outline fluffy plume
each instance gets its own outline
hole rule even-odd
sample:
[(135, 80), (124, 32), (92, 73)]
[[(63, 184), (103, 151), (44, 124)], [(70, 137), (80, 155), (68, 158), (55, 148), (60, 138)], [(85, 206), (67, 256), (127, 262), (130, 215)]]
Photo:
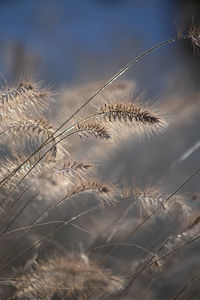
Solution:
[(20, 121), (16, 122), (12, 122), (4, 131), (0, 133), (1, 134), (5, 133), (9, 135), (11, 133), (15, 134), (16, 135), (20, 135), (20, 133), (22, 133), (32, 135), (40, 135), (41, 133), (45, 135), (46, 138), (51, 137), (53, 132), (52, 127), (52, 125), (44, 119), (37, 120), (31, 119), (21, 119)]
[[(24, 119), (24, 118), (16, 122), (10, 122), (0, 134), (1, 135), (6, 134), (10, 139), (12, 136), (15, 146), (14, 144), (15, 148), (17, 143), (21, 145), (22, 147), (21, 143), (23, 143), (23, 147), (25, 150), (28, 146), (28, 140), (30, 143), (29, 147), (33, 148), (33, 142), (37, 145), (35, 146), (42, 144), (46, 139), (51, 138), (53, 143), (56, 143), (57, 140), (55, 139), (53, 135), (54, 131), (51, 124), (47, 121), (44, 119)], [(59, 142), (58, 144), (53, 147), (49, 153), (48, 157), (49, 159), (51, 155), (54, 159), (56, 157), (58, 150), (63, 150)]]
[(125, 198), (129, 198), (133, 200), (138, 202), (143, 211), (149, 213), (157, 209), (160, 215), (160, 216), (165, 217), (171, 212), (173, 211), (174, 215), (177, 213), (177, 215), (181, 215), (183, 223), (187, 221), (191, 218), (191, 211), (192, 211), (190, 206), (187, 202), (185, 198), (179, 195), (175, 196), (167, 201), (169, 194), (158, 189), (153, 187), (149, 188), (141, 189), (137, 187), (136, 187), (132, 189), (127, 189), (122, 193), (122, 197)]
[(63, 167), (59, 169), (56, 170), (55, 173), (57, 175), (65, 176), (65, 174), (78, 173), (82, 173), (90, 168), (91, 168), (91, 166), (90, 164), (86, 164), (82, 162), (76, 162), (78, 161), (73, 162), (67, 161), (69, 162), (64, 162)]
[[(29, 173), (25, 180), (18, 187), (17, 185), (20, 179), (31, 169), (34, 164), (35, 163), (31, 161), (24, 164), (22, 168), (19, 169), (16, 173), (1, 189), (2, 192), (1, 197), (0, 206), (4, 213), (9, 209), (10, 205), (12, 205), (13, 201), (15, 201), (18, 194), (18, 192), (20, 196), (20, 190), (25, 188), (26, 187), (31, 186), (33, 178), (38, 175), (42, 168), (43, 164), (39, 163), (37, 165), (33, 170), (31, 173)], [(15, 159), (11, 160), (3, 161), (5, 162), (1, 164), (0, 175), (0, 179), (2, 179), (6, 177), (10, 172), (15, 170), (19, 164), (25, 160), (24, 156), (21, 157), (15, 157)], [(9, 191), (13, 191), (11, 193), (11, 195)]]
[[(104, 200), (109, 203), (113, 203), (114, 199), (113, 200), (114, 189), (113, 187), (101, 184), (93, 179), (90, 179), (90, 177), (80, 179), (78, 176), (75, 181), (71, 180), (68, 176), (65, 177), (61, 176), (57, 177), (51, 175), (53, 174), (46, 172), (42, 172), (35, 180), (37, 190), (40, 191), (40, 195), (48, 195), (50, 198), (49, 192), (51, 191), (53, 197), (60, 195), (65, 194), (67, 198), (77, 194), (86, 192), (89, 193), (96, 193), (100, 198), (100, 199)], [(46, 187), (45, 191), (43, 188), (44, 184)]]
[(103, 126), (99, 124), (95, 123), (79, 123), (77, 126), (77, 131), (80, 136), (83, 135), (87, 137), (90, 136), (96, 137), (94, 138), (109, 139), (110, 137), (110, 136), (106, 128)]
[(25, 299), (29, 300), (38, 299), (54, 299), (54, 297), (59, 297), (59, 299), (76, 299), (85, 300), (94, 299), (103, 293), (113, 294), (121, 289), (123, 281), (120, 277), (114, 276), (111, 275), (109, 270), (104, 269), (93, 262), (85, 255), (68, 254), (65, 256), (55, 256), (34, 264), (32, 268), (24, 274), (16, 278), (13, 282), (14, 290), (13, 295), (8, 298), (11, 299)]
[(196, 222), (197, 223), (191, 226), (193, 227), (190, 227), (184, 231), (179, 233), (176, 235), (170, 237), (166, 243), (165, 248), (165, 249), (170, 251), (174, 249), (183, 245), (193, 238), (199, 234), (200, 226), (199, 218), (195, 220)]
[(126, 121), (134, 122), (132, 121), (143, 123), (141, 124), (148, 125), (161, 125), (161, 121), (160, 118), (154, 115), (150, 112), (146, 110), (144, 110), (140, 107), (133, 105), (135, 104), (129, 103), (125, 104), (119, 103), (115, 104), (104, 104), (106, 105), (100, 107), (100, 112), (104, 118), (105, 120), (114, 121), (119, 120), (117, 121), (123, 122), (121, 121), (128, 122)]
[(40, 83), (35, 82), (31, 80), (22, 80), (16, 87), (12, 88), (7, 88), (0, 92), (0, 118), (3, 120), (9, 118), (15, 120), (18, 115), (23, 116), (28, 114), (28, 116), (35, 113), (38, 114), (38, 110), (40, 111), (45, 105), (45, 99), (51, 96), (51, 93), (46, 89), (42, 88)]
[(92, 166), (90, 164), (81, 162), (73, 161), (75, 162), (68, 161), (64, 161), (58, 162), (56, 160), (50, 161), (45, 162), (44, 166), (41, 171), (35, 179), (36, 186), (40, 189), (42, 194), (46, 194), (46, 192), (42, 189), (43, 184), (47, 184), (50, 190), (52, 190), (55, 197), (55, 193), (57, 194), (61, 194), (62, 192), (66, 193), (66, 188), (70, 188), (69, 187), (71, 184), (76, 185), (86, 180), (91, 174), (90, 170)]
[(114, 101), (108, 99), (108, 101), (99, 107), (97, 118), (100, 121), (105, 123), (108, 127), (111, 134), (112, 138), (116, 141), (123, 139), (129, 136), (133, 133), (135, 135), (142, 136), (143, 133), (147, 133), (147, 134), (160, 131), (166, 127), (166, 122), (160, 113), (155, 109), (149, 105), (145, 104), (142, 104), (140, 100), (136, 99), (135, 104), (125, 99), (122, 103), (122, 99)]
[[(26, 158), (25, 156), (21, 156), (21, 157), (16, 156), (11, 160), (12, 159), (3, 162), (2, 164), (1, 162), (0, 177), (2, 179), (5, 177), (17, 168)], [(34, 164), (34, 160), (31, 161), (26, 163), (16, 172), (15, 176), (14, 176), (6, 183), (5, 187), (10, 189), (15, 185), (17, 180), (26, 174), (31, 168)], [(39, 163), (33, 170), (33, 172), (27, 177), (27, 181), (26, 182), (30, 180), (30, 178), (37, 174), (41, 169), (42, 165)]]
[(56, 166), (54, 169), (52, 174), (56, 179), (58, 182), (62, 177), (65, 181), (66, 177), (70, 182), (76, 182), (80, 180), (84, 179), (90, 175), (90, 171), (92, 167), (92, 165), (86, 163), (74, 161), (75, 162), (67, 161), (69, 162), (64, 162), (61, 167)]
[(192, 20), (192, 24), (189, 31), (189, 36), (190, 34), (191, 39), (194, 49), (195, 49), (199, 47), (200, 47), (200, 24), (193, 21)]

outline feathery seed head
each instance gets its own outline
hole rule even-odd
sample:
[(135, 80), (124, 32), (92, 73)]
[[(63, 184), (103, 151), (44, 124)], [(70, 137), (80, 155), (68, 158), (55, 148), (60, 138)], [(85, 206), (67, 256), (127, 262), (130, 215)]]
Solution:
[[(5, 129), (0, 132), (0, 136), (4, 136), (6, 135), (9, 140), (9, 147), (13, 146), (18, 152), (25, 152), (31, 151), (34, 146), (36, 147), (44, 142), (47, 138), (52, 138), (52, 140), (52, 147), (49, 152), (45, 159), (49, 160), (56, 157), (58, 152), (62, 152), (63, 150), (60, 144), (54, 145), (53, 147), (53, 143), (57, 142), (53, 135), (54, 132), (51, 124), (43, 118), (44, 119), (34, 119), (28, 118), (22, 117), (24, 118), (19, 118), (15, 121), (10, 120), (4, 125), (2, 125), (2, 129)], [(39, 155), (44, 152), (40, 151)], [(19, 146), (20, 151), (18, 149)]]
[(58, 162), (54, 160), (50, 161), (47, 161), (42, 171), (39, 175), (35, 182), (37, 186), (42, 193), (43, 194), (44, 193), (43, 188), (44, 184), (49, 187), (48, 191), (51, 189), (55, 197), (55, 193), (59, 193), (59, 195), (62, 191), (65, 193), (70, 184), (75, 184), (80, 183), (80, 181), (86, 180), (86, 179), (90, 174), (90, 170), (89, 170), (92, 166), (89, 164), (81, 162), (73, 161), (75, 162), (68, 161), (62, 162)]
[(156, 116), (155, 116), (148, 111), (141, 108), (130, 103), (125, 104), (119, 103), (115, 104), (106, 104), (100, 108), (100, 112), (103, 116), (105, 120), (114, 121), (122, 121), (126, 122), (128, 121), (132, 122), (133, 121), (140, 122), (143, 124), (149, 124), (151, 125), (160, 124), (161, 120)]
[(107, 270), (99, 266), (88, 258), (83, 260), (81, 255), (73, 254), (67, 254), (67, 256), (55, 256), (34, 264), (34, 266), (25, 273), (16, 278), (12, 283), (15, 290), (9, 299), (54, 299), (54, 297), (59, 297), (59, 299), (78, 299), (82, 300), (89, 299), (94, 299), (102, 293), (114, 294), (120, 289), (122, 288), (123, 282), (122, 278), (116, 276), (112, 276), (109, 270)]
[(195, 52), (196, 48), (199, 54), (200, 40), (200, 23), (196, 23), (193, 21), (192, 20), (192, 24), (189, 31), (189, 35), (191, 39), (194, 50)]
[(82, 162), (78, 162), (76, 161), (72, 162), (68, 161), (69, 162), (64, 162), (62, 167), (55, 170), (55, 175), (58, 176), (74, 176), (76, 173), (77, 175), (81, 174), (81, 175), (90, 168), (93, 167), (89, 164), (86, 164)]
[(15, 120), (19, 116), (25, 116), (29, 117), (33, 114), (37, 114), (44, 108), (46, 104), (44, 100), (47, 98), (51, 97), (51, 92), (46, 89), (42, 87), (40, 83), (29, 80), (22, 80), (16, 87), (12, 88), (7, 88), (0, 92), (0, 118), (3, 120), (7, 119), (7, 118)]
[(89, 180), (81, 181), (69, 190), (69, 194), (72, 195), (82, 192), (96, 193), (104, 200), (109, 203), (112, 203), (113, 201), (113, 197), (112, 192), (113, 194), (113, 190), (112, 188), (105, 185), (103, 185), (96, 181), (92, 179), (87, 179)]
[(97, 123), (78, 123), (77, 126), (77, 131), (80, 136), (83, 135), (87, 137), (90, 136), (92, 136), (96, 138), (105, 139), (109, 139), (110, 137), (110, 136), (106, 128), (103, 126)]

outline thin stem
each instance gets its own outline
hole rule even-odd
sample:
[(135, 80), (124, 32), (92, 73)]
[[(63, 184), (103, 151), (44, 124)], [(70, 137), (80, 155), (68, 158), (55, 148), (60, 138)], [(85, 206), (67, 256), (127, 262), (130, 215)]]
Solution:
[[(14, 233), (28, 229), (32, 227), (32, 225), (28, 225), (30, 226), (21, 227), (16, 229), (14, 229), (1, 235), (0, 238), (1, 239), (5, 237)], [(66, 222), (64, 221), (56, 220), (58, 221), (52, 221), (46, 222), (39, 224), (36, 225), (36, 227), (42, 227), (47, 225), (58, 224), (62, 224)], [(86, 233), (91, 234), (88, 230), (84, 229), (81, 227), (75, 224), (71, 223), (70, 225), (72, 225), (72, 226), (81, 230)]]
[(200, 279), (200, 272), (198, 272), (192, 279), (191, 278), (189, 282), (187, 282), (187, 284), (171, 299), (174, 300), (175, 300), (179, 298), (179, 296), (181, 296), (187, 288), (189, 288), (196, 280)]
[[(16, 220), (21, 214), (27, 206), (31, 203), (34, 198), (32, 198), (28, 201), (27, 201), (19, 211), (11, 221), (2, 231), (0, 234), (0, 237), (5, 234), (8, 229), (11, 227)], [(27, 192), (28, 189), (29, 191), (30, 186), (25, 190), (23, 191), (17, 199), (14, 204), (20, 199), (23, 194)]]
[[(73, 124), (68, 128), (59, 133), (55, 138), (54, 136), (54, 143), (51, 148), (49, 148), (29, 170), (21, 179), (10, 191), (6, 197), (2, 202), (0, 207), (5, 215), (7, 215), (7, 214), (3, 209), (2, 207), (1, 207), (4, 203), (10, 196), (14, 191), (20, 184), (30, 173), (36, 166), (46, 155), (48, 153), (52, 150), (54, 149), (54, 147), (64, 139), (68, 137), (81, 131), (81, 130), (74, 132), (71, 134), (69, 134), (58, 141), (56, 143), (55, 141), (57, 138), (65, 133), (69, 132), (69, 131), (74, 129), (77, 125), (95, 117), (101, 115), (105, 113), (103, 112), (99, 112), (92, 115), (90, 115), (84, 118)], [(49, 140), (44, 146), (48, 145), (53, 140)], [(9, 180), (11, 177), (8, 179)], [(4, 183), (5, 184), (7, 181)]]
[(101, 206), (103, 205), (97, 205), (99, 206), (95, 206), (85, 211), (84, 211), (78, 215), (74, 217), (73, 217), (69, 220), (60, 225), (59, 225), (49, 233), (45, 236), (39, 240), (30, 247), (25, 250), (24, 251), (20, 253), (15, 257), (7, 263), (4, 265), (0, 267), (0, 270), (3, 269), (8, 266), (13, 262), (27, 253), (35, 247), (45, 241), (49, 239), (53, 234), (67, 225), (71, 224), (73, 221), (85, 215), (87, 215), (96, 211), (103, 207)]
[[(69, 137), (82, 131), (85, 131), (83, 130), (79, 130), (75, 131), (65, 136), (61, 139), (53, 144), (39, 159), (38, 161), (33, 164), (33, 165), (27, 172), (20, 180), (10, 191), (3, 201), (2, 200), (1, 207), (4, 203), (10, 196), (14, 191), (20, 184), (30, 173), (43, 158), (58, 144), (63, 140)], [(18, 201), (18, 198), (13, 204), (12, 206), (15, 205), (16, 201)], [(74, 125), (72, 129), (76, 126)], [(7, 215), (6, 211), (5, 214)]]
[(16, 172), (27, 162), (39, 151), (46, 145), (46, 143), (53, 140), (53, 136), (71, 120), (76, 115), (99, 94), (107, 87), (123, 74), (131, 67), (135, 64), (141, 59), (148, 54), (161, 47), (175, 42), (179, 40), (183, 40), (185, 39), (192, 38), (192, 36), (188, 35), (182, 35), (184, 36), (179, 36), (168, 40), (159, 44), (154, 46), (148, 50), (144, 52), (131, 61), (123, 68), (119, 71), (109, 80), (101, 87), (88, 99), (68, 118), (53, 132), (51, 137), (48, 138), (23, 162), (13, 171), (2, 180), (0, 182), (0, 186), (1, 186), (7, 182), (10, 178), (15, 175)]
[[(152, 252), (151, 251), (147, 249), (142, 246), (135, 244), (124, 243), (124, 244), (121, 245), (124, 246), (128, 246), (137, 248), (144, 251), (145, 252), (149, 254), (154, 258), (155, 257), (157, 257), (157, 255)], [(118, 243), (106, 243), (102, 244), (91, 249), (90, 252), (88, 252), (88, 256), (89, 254), (89, 253), (93, 251), (96, 250), (101, 249), (106, 247), (115, 246), (113, 245), (118, 245)]]
[(160, 203), (157, 207), (152, 213), (142, 220), (143, 221), (139, 224), (124, 237), (119, 243), (119, 245), (117, 245), (110, 250), (103, 258), (99, 260), (99, 263), (103, 263), (112, 253), (120, 247), (120, 244), (122, 244), (126, 242), (135, 232), (155, 214), (159, 209), (163, 207), (163, 202), (167, 202), (170, 199), (185, 185), (200, 172), (200, 168), (196, 171), (182, 184), (166, 199)]
[[(144, 270), (150, 267), (156, 263), (163, 260), (164, 259), (170, 255), (175, 254), (180, 250), (187, 246), (196, 241), (200, 238), (200, 235), (196, 237), (187, 242), (181, 246), (167, 253), (162, 256), (158, 257), (157, 259), (152, 262), (145, 265), (141, 270), (137, 271), (132, 275), (128, 276), (127, 279), (131, 279), (131, 284), (132, 282), (132, 280), (136, 278), (136, 276), (142, 272)], [(94, 300), (100, 299), (108, 293), (106, 291), (104, 294)], [(200, 274), (198, 273), (194, 279), (193, 282), (196, 279), (198, 279)], [(129, 283), (125, 289), (129, 288)], [(121, 294), (122, 296), (123, 292), (123, 290)], [(172, 300), (174, 300), (173, 298)], [(184, 289), (185, 291), (185, 288)]]
[[(44, 219), (45, 219), (58, 207), (65, 201), (71, 197), (78, 194), (87, 192), (94, 191), (94, 188), (90, 187), (83, 187), (82, 189), (75, 191), (74, 192), (70, 194), (69, 192), (60, 200), (55, 203), (45, 210), (45, 211), (23, 235), (16, 243), (7, 250), (5, 254), (4, 254), (0, 257), (0, 261), (9, 255), (24, 238), (33, 231), (37, 224), (41, 223)], [(34, 199), (40, 193), (36, 193), (28, 202), (28, 203)]]

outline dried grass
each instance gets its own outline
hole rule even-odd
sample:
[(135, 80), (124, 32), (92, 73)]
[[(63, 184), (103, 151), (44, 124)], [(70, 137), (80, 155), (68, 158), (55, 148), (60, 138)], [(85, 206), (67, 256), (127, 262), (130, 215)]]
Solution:
[[(130, 89), (130, 83), (123, 82), (115, 86), (118, 93), (110, 88), (109, 93), (115, 98), (117, 93), (121, 96), (114, 99), (104, 97), (104, 103), (98, 103), (91, 107), (91, 101), (139, 60), (149, 53), (161, 47), (182, 39), (190, 39), (195, 46), (199, 47), (199, 26), (192, 24), (188, 34), (176, 37), (153, 47), (133, 60), (104, 84), (63, 121), (56, 126), (53, 121), (49, 122), (43, 115), (43, 111), (46, 107), (46, 99), (52, 97), (52, 93), (31, 79), (24, 79), (14, 88), (3, 88), (0, 93), (0, 110), (2, 147), (5, 147), (5, 157), (2, 156), (0, 173), (1, 183), (1, 228), (0, 237), (4, 246), (0, 252), (1, 293), (5, 299), (70, 299), (126, 299), (140, 299), (141, 293), (147, 296), (154, 293), (156, 299), (160, 299), (155, 283), (166, 274), (173, 277), (173, 272), (167, 270), (171, 259), (190, 245), (189, 251), (194, 252), (199, 236), (199, 214), (188, 201), (188, 196), (176, 195), (181, 189), (199, 173), (200, 169), (195, 172), (174, 191), (170, 194), (164, 189), (156, 188), (152, 185), (147, 190), (145, 187), (115, 188), (124, 184), (101, 183), (98, 163), (95, 170), (90, 171), (93, 165), (86, 157), (92, 155), (87, 149), (93, 147), (89, 140), (84, 141), (88, 146), (84, 152), (84, 145), (76, 136), (99, 139), (98, 146), (104, 153), (109, 142), (112, 153), (113, 137), (123, 146), (125, 136), (128, 140), (127, 128), (136, 136), (146, 132), (157, 133), (168, 126), (161, 110), (126, 96), (125, 89)], [(199, 277), (197, 271), (190, 281), (184, 279), (187, 283), (174, 299), (182, 295)], [(69, 223), (81, 232), (76, 241), (74, 231), (67, 230)], [(88, 94), (88, 87), (74, 92)], [(95, 200), (99, 201), (97, 206), (90, 206)], [(82, 157), (79, 161), (75, 157), (76, 152)], [(86, 111), (85, 115), (78, 117), (78, 113)], [(87, 238), (83, 239), (82, 234), (89, 234)], [(93, 220), (89, 215), (95, 213)], [(26, 241), (29, 246), (22, 247)], [(131, 248), (131, 253), (124, 252)], [(74, 139), (77, 146), (73, 148)], [(138, 159), (133, 154), (133, 160)], [(108, 215), (111, 209), (112, 215)], [(179, 264), (180, 259), (176, 258)]]

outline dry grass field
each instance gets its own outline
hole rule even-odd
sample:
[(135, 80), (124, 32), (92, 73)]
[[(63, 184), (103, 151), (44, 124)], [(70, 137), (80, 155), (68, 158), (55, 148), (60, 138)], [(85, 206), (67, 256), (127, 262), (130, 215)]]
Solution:
[(198, 190), (200, 169), (199, 160), (199, 117), (200, 95), (198, 91), (192, 94), (166, 96), (162, 101), (149, 101), (145, 95), (135, 93), (135, 81), (124, 79), (120, 76), (154, 50), (159, 53), (163, 48), (180, 40), (190, 40), (197, 53), (200, 46), (200, 29), (198, 24), (192, 23), (188, 31), (178, 33), (177, 37), (162, 43), (145, 52), (132, 61), (107, 82), (94, 82), (80, 86), (65, 86), (57, 90), (32, 76), (23, 76), (15, 83), (2, 85), (0, 93), (0, 117), (1, 121), (0, 140), (1, 161), (0, 176), (1, 195), (0, 202), (0, 299), (57, 300), (133, 299), (138, 300), (181, 299), (200, 300), (200, 261), (199, 254), (200, 210)]

